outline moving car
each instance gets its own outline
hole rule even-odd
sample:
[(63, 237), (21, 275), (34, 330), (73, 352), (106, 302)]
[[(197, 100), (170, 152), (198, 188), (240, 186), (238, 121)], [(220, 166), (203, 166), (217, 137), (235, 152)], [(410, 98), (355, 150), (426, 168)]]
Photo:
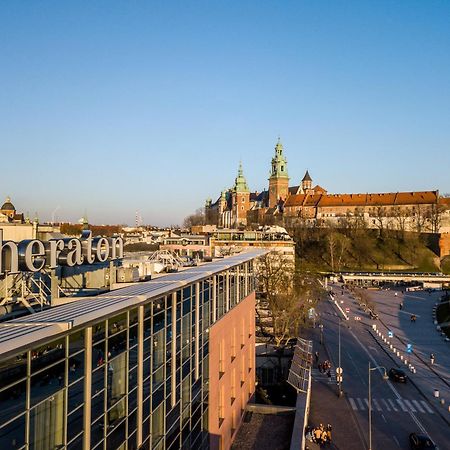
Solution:
[(407, 375), (406, 374), (403, 370), (395, 368), (391, 368), (388, 373), (389, 377), (391, 380), (399, 382), (406, 383), (407, 379)]
[(433, 442), (428, 436), (423, 434), (411, 433), (409, 436), (409, 438), (411, 449), (416, 450), (420, 450), (424, 449), (429, 450), (437, 450), (436, 446)]

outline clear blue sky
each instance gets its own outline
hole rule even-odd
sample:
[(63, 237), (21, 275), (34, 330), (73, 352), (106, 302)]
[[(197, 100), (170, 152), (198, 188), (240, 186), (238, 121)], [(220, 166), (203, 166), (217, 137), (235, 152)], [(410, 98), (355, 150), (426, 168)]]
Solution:
[(371, 192), (438, 189), (443, 193), (450, 192), (450, 6), (449, 0), (347, 1), (212, 1), (8, 1), (0, 2), (0, 111), (1, 197), (10, 195), (19, 211), (37, 211), (41, 219), (49, 219), (56, 207), (59, 220), (77, 220), (86, 210), (91, 223), (134, 223), (135, 211), (140, 210), (144, 222), (162, 225), (182, 222), (185, 216), (232, 184), (241, 158), (251, 190), (266, 188), (270, 161), (278, 134), (284, 144), (292, 184), (297, 184), (308, 168), (314, 181), (332, 192)]

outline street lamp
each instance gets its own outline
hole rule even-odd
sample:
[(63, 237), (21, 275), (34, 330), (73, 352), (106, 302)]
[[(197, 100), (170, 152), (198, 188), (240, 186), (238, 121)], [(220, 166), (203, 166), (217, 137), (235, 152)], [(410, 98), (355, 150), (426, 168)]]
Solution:
[(379, 369), (383, 369), (384, 370), (383, 379), (387, 381), (389, 377), (388, 377), (386, 369), (384, 366), (379, 366), (371, 368), (371, 364), (369, 360), (368, 371), (368, 408), (369, 430), (369, 449), (367, 450), (372, 450), (372, 410), (371, 387), (371, 371)]
[(341, 358), (341, 319), (339, 316), (338, 329), (338, 360), (339, 372), (341, 372), (337, 374), (338, 378), (338, 394), (340, 398), (342, 395), (342, 384), (341, 386), (342, 381), (342, 377)]

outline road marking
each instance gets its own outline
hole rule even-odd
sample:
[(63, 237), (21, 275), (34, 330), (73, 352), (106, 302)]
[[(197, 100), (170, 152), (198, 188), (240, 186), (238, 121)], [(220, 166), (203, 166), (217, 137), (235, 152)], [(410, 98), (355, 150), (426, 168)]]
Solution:
[(416, 410), (409, 400), (403, 399), (403, 400), (410, 410), (410, 411), (414, 412), (418, 412)]
[(387, 423), (387, 421), (384, 415), (382, 413), (381, 415), (382, 417), (385, 422)]
[(364, 410), (365, 408), (365, 407), (361, 399), (359, 398), (356, 399), (361, 410)]
[(390, 412), (391, 410), (387, 402), (385, 401), (387, 400), (382, 399), (381, 400), (385, 406), (388, 411)]
[(395, 437), (397, 436), (393, 436), (393, 438), (398, 446), (399, 448), (400, 446), (400, 444), (397, 438)]
[(418, 401), (415, 400), (411, 400), (411, 401), (420, 412), (422, 413), (426, 412), (424, 410)]
[(421, 403), (425, 409), (426, 409), (428, 413), (433, 414), (434, 414), (433, 410), (430, 408), (427, 402), (422, 400)]
[(375, 406), (377, 410), (378, 411), (382, 411), (382, 410), (376, 399), (372, 399), (372, 401)]
[(393, 401), (390, 399), (388, 399), (388, 401), (392, 408), (395, 412), (398, 412), (398, 410), (395, 405)]
[(403, 404), (403, 402), (400, 398), (395, 400), (397, 401), (397, 402), (403, 411), (404, 412), (408, 412), (408, 411), (407, 407)]
[(422, 316), (415, 313), (413, 313), (403, 310), (402, 310), (398, 312), (403, 313), (409, 315), (413, 315), (413, 314), (417, 317), (415, 318), (419, 318)]
[[(350, 329), (349, 332), (358, 343), (362, 349), (367, 355), (370, 359), (374, 365), (374, 367), (380, 366), (377, 361), (364, 345)], [(423, 433), (428, 435), (432, 441), (434, 441), (429, 433), (418, 419), (412, 412), (408, 411), (412, 420), (413, 420), (418, 427)], [(400, 399), (401, 397), (397, 389), (393, 386), (391, 382), (387, 381), (389, 387), (397, 398)], [(378, 369), (380, 373), (381, 373), (381, 369)]]
[(355, 402), (353, 398), (349, 398), (349, 401), (353, 410), (358, 410), (358, 409)]
[(425, 297), (410, 295), (411, 294), (406, 294), (405, 297), (418, 299), (421, 300), (425, 300)]

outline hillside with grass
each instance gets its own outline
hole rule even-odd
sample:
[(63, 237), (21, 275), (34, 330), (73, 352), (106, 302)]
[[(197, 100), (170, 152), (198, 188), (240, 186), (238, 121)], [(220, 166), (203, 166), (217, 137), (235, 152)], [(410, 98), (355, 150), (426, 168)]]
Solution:
[(379, 230), (363, 229), (352, 232), (345, 230), (325, 228), (297, 228), (290, 231), (296, 242), (296, 253), (298, 264), (304, 269), (342, 271), (402, 271), (435, 272), (443, 270), (450, 273), (450, 258), (446, 258), (441, 262), (438, 256), (431, 250), (432, 246), (426, 236), (415, 233), (405, 233), (401, 236), (386, 233), (380, 236)]

